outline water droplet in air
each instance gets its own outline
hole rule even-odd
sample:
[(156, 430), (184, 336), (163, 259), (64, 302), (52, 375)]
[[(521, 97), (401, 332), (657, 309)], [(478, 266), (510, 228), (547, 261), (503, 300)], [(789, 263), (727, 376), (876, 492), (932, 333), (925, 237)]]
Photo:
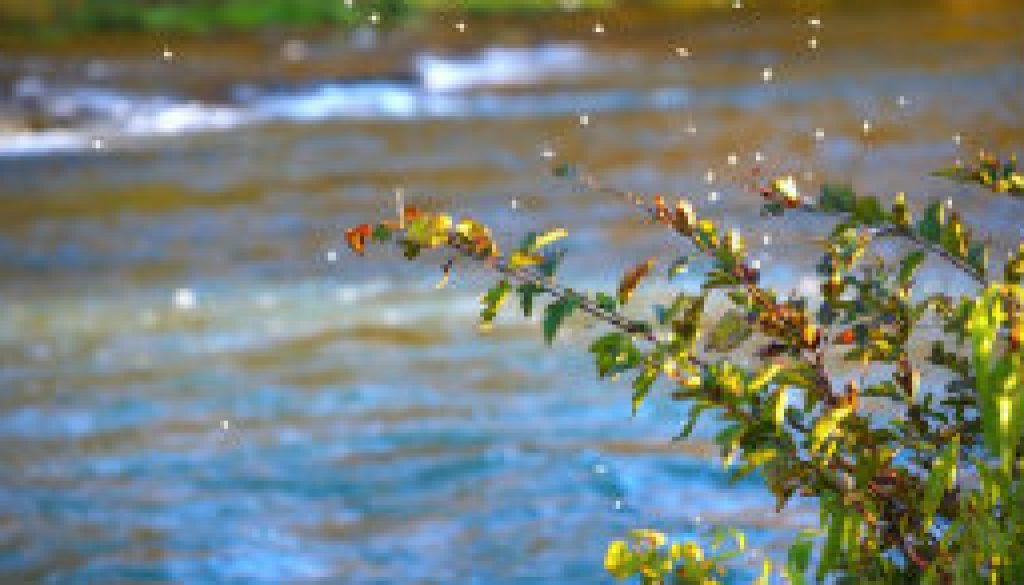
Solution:
[(769, 233), (765, 233), (763, 236), (763, 243), (766, 247), (767, 246), (771, 245), (772, 241), (772, 235)]
[(176, 308), (183, 310), (190, 310), (195, 308), (197, 304), (197, 299), (194, 291), (188, 288), (179, 288), (174, 292), (173, 303)]
[(960, 134), (958, 133), (953, 136), (953, 141), (955, 144), (960, 145), (962, 139)]
[(511, 209), (516, 210), (518, 207), (518, 202), (516, 199), (512, 199), (511, 202)]
[(906, 96), (901, 95), (898, 99), (898, 103), (900, 107), (904, 107), (908, 105), (909, 101), (906, 97)]
[(813, 50), (817, 48), (818, 46), (818, 41), (816, 37), (811, 37), (808, 41), (808, 47)]
[(696, 134), (697, 130), (694, 124), (692, 123), (693, 122), (689, 123), (686, 129), (687, 133), (691, 135)]
[(705, 181), (709, 184), (713, 183), (715, 178), (715, 176), (714, 171), (709, 169), (706, 173), (705, 176)]
[(870, 121), (868, 120), (864, 120), (862, 124), (862, 128), (864, 133), (866, 134), (870, 132), (872, 127)]
[(808, 24), (813, 27), (816, 28), (820, 28), (821, 26), (821, 22), (820, 18), (816, 17), (812, 17), (808, 19)]
[(601, 23), (596, 23), (594, 26), (594, 32), (598, 34), (602, 34), (605, 32), (605, 28), (603, 24)]
[(551, 159), (555, 157), (555, 151), (550, 147), (545, 147), (541, 154), (543, 158), (547, 159)]
[(162, 57), (164, 61), (171, 61), (174, 57), (174, 53), (169, 48), (165, 46), (162, 52)]
[(466, 28), (466, 24), (463, 22), (459, 22), (455, 24), (455, 28), (460, 32), (464, 32)]
[(607, 467), (603, 464), (596, 464), (594, 467), (594, 472), (598, 474), (603, 474), (607, 472)]
[(285, 60), (293, 63), (302, 61), (306, 58), (308, 51), (308, 47), (304, 41), (298, 39), (294, 39), (286, 42), (281, 48), (281, 55)]
[(950, 196), (950, 198), (947, 198), (946, 203), (947, 208), (952, 209), (953, 207), (953, 200)]
[(742, 4), (741, 0), (734, 0), (732, 5), (733, 9), (740, 9), (742, 8)]
[(622, 501), (618, 499), (616, 499), (614, 503), (614, 506), (615, 510), (621, 510), (622, 506)]
[(823, 140), (825, 137), (825, 133), (823, 129), (818, 127), (815, 131), (814, 136), (815, 134), (815, 139), (819, 141)]
[(258, 306), (263, 309), (270, 309), (276, 306), (277, 302), (276, 298), (273, 294), (267, 293), (263, 293), (258, 297), (257, 302)]
[(751, 263), (751, 267), (755, 270), (760, 270), (761, 265), (760, 260), (759, 260), (754, 259)]
[(690, 57), (691, 53), (689, 49), (685, 47), (678, 47), (674, 50), (679, 57)]
[(230, 421), (229, 421), (225, 419), (221, 421), (221, 428), (226, 431), (229, 430), (230, 426)]
[(338, 258), (337, 251), (334, 249), (330, 249), (325, 252), (326, 261), (330, 263), (336, 262)]
[(764, 82), (768, 82), (772, 81), (774, 77), (774, 73), (772, 68), (767, 67), (762, 70), (762, 78)]
[(98, 138), (91, 141), (91, 147), (95, 150), (102, 150), (105, 146), (105, 142), (101, 139)]
[(738, 158), (736, 154), (734, 153), (730, 153), (727, 158), (727, 161), (729, 165), (735, 166), (738, 162)]
[(757, 162), (761, 162), (764, 160), (764, 156), (762, 152), (759, 151), (755, 153), (755, 161)]
[(377, 12), (373, 12), (369, 15), (369, 19), (371, 23), (376, 23), (379, 21), (380, 17), (378, 13)]
[(717, 191), (713, 191), (708, 194), (708, 200), (711, 202), (717, 202), (719, 198), (719, 194)]
[(584, 114), (579, 116), (579, 121), (580, 125), (585, 126), (589, 125), (589, 115)]

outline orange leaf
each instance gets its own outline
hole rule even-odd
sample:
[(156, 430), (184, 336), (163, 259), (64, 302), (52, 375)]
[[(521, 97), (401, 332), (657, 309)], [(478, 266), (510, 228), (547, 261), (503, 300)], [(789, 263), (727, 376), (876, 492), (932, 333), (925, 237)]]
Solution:
[(369, 237), (371, 233), (371, 228), (369, 224), (363, 224), (346, 230), (344, 234), (345, 239), (348, 245), (352, 250), (360, 255), (364, 255), (366, 241)]
[(656, 217), (660, 220), (662, 220), (668, 216), (668, 211), (665, 202), (664, 198), (660, 194), (656, 194), (654, 202), (655, 210)]
[(641, 280), (649, 274), (655, 263), (655, 259), (653, 257), (643, 262), (639, 263), (629, 270), (625, 274), (620, 282), (618, 289), (618, 299), (620, 304), (625, 304), (629, 299)]
[(855, 339), (855, 334), (853, 329), (848, 329), (839, 333), (835, 338), (835, 343), (840, 344), (847, 345), (853, 343)]

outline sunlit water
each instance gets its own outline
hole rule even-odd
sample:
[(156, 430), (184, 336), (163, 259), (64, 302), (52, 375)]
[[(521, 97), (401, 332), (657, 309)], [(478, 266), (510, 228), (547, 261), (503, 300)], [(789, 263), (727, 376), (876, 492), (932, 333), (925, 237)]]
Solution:
[[(476, 329), (477, 295), (491, 277), (477, 268), (457, 266), (450, 288), (434, 290), (442, 257), (410, 265), (392, 251), (359, 262), (344, 249), (340, 228), (392, 212), (396, 187), (412, 202), (486, 219), (508, 244), (530, 227), (564, 225), (570, 229), (566, 282), (609, 288), (638, 257), (673, 255), (680, 242), (643, 225), (627, 206), (548, 177), (554, 161), (578, 161), (610, 183), (626, 188), (690, 194), (709, 215), (749, 231), (752, 251), (776, 286), (813, 293), (813, 238), (829, 226), (805, 217), (761, 223), (756, 198), (743, 188), (754, 172), (795, 174), (805, 191), (822, 180), (853, 180), (859, 189), (885, 194), (904, 189), (915, 203), (942, 196), (993, 233), (996, 251), (1022, 238), (1022, 203), (924, 176), (983, 147), (1005, 151), (1024, 146), (1024, 43), (1013, 30), (1021, 11), (961, 12), (953, 4), (914, 13), (826, 16), (818, 29), (801, 13), (772, 17), (729, 13), (643, 34), (577, 34), (530, 44), (495, 42), (482, 33), (462, 55), (436, 47), (402, 51), (394, 70), (349, 79), (345, 71), (280, 83), (201, 66), (219, 91), (193, 90), (196, 59), (146, 65), (161, 54), (69, 61), (18, 56), (3, 59), (5, 125), (0, 132), (0, 582), (169, 583), (587, 583), (607, 581), (600, 568), (604, 545), (629, 527), (658, 526), (681, 538), (720, 522), (748, 529), (754, 548), (776, 555), (795, 529), (813, 520), (814, 508), (802, 503), (779, 515), (757, 478), (731, 486), (707, 442), (669, 443), (686, 411), (660, 392), (631, 419), (628, 382), (597, 383), (583, 347), (598, 330), (580, 321), (547, 350), (536, 325), (507, 315), (489, 335)], [(643, 289), (644, 300), (696, 282), (700, 263), (687, 276)], [(311, 43), (308, 58), (326, 63), (355, 49)], [(927, 266), (927, 287), (968, 287)]]

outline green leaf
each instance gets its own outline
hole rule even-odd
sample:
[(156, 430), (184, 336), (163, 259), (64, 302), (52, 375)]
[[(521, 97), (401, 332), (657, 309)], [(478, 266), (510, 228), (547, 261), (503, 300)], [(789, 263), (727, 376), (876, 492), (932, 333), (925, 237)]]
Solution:
[(934, 460), (926, 483), (924, 497), (922, 503), (922, 513), (924, 517), (926, 529), (930, 527), (934, 520), (934, 516), (945, 492), (954, 486), (956, 474), (956, 467), (959, 450), (959, 438), (957, 434), (952, 440)]
[(684, 255), (673, 261), (668, 270), (668, 279), (670, 280), (687, 270), (689, 263), (689, 257)]
[(905, 286), (909, 283), (917, 269), (926, 257), (926, 254), (921, 250), (914, 250), (907, 255), (901, 260), (899, 272), (899, 280), (901, 284)]
[(566, 163), (562, 163), (557, 165), (553, 168), (553, 175), (560, 178), (565, 178), (575, 176), (576, 170), (574, 166), (570, 164)]
[(546, 343), (550, 345), (554, 340), (559, 328), (563, 323), (565, 319), (571, 315), (578, 305), (578, 299), (574, 296), (570, 295), (558, 299), (547, 306), (545, 310), (545, 314), (543, 322), (543, 334)]
[(392, 231), (386, 226), (382, 224), (378, 224), (374, 229), (372, 233), (372, 240), (379, 242), (386, 242), (390, 240), (392, 236)]
[(936, 201), (930, 204), (926, 209), (922, 218), (918, 223), (917, 229), (919, 234), (926, 240), (935, 243), (939, 242), (941, 235), (941, 229), (945, 222), (944, 210), (940, 202)]
[(645, 398), (649, 394), (650, 390), (658, 376), (659, 370), (655, 367), (646, 367), (634, 380), (632, 386), (634, 390), (632, 400), (632, 412), (634, 416)]
[(534, 298), (542, 292), (542, 289), (537, 285), (533, 283), (525, 283), (517, 286), (517, 292), (519, 296), (522, 309), (525, 317), (532, 317), (533, 309), (533, 304)]
[(817, 581), (823, 581), (823, 577), (828, 574), (831, 570), (840, 566), (840, 556), (842, 544), (845, 514), (841, 505), (832, 498), (828, 498), (827, 503), (823, 500), (822, 514), (827, 518), (821, 523), (826, 524), (825, 543), (822, 549), (821, 558), (818, 569)]
[(420, 255), (422, 248), (422, 246), (413, 241), (407, 240), (403, 240), (401, 244), (403, 250), (403, 254), (406, 259), (410, 260), (414, 259)]
[(687, 346), (692, 346), (696, 339), (703, 313), (706, 297), (702, 295), (690, 301), (683, 314), (682, 319), (672, 321), (673, 330)]
[(855, 202), (854, 217), (863, 224), (872, 225), (879, 223), (885, 218), (885, 214), (877, 197), (871, 196), (861, 196), (856, 198)]
[(431, 224), (431, 218), (428, 216), (421, 216), (407, 222), (406, 230), (406, 234), (409, 240), (421, 245), (425, 245), (430, 239), (432, 233)]
[(986, 245), (976, 242), (968, 245), (967, 263), (981, 274), (985, 273), (987, 269), (988, 251)]
[(723, 315), (709, 333), (707, 348), (712, 351), (727, 352), (734, 350), (751, 336), (753, 329), (747, 319), (745, 312), (732, 308)]
[(590, 344), (589, 351), (594, 354), (599, 377), (603, 378), (609, 375), (629, 370), (637, 366), (641, 360), (641, 355), (634, 345), (630, 336), (620, 331), (615, 331), (602, 336)]
[(538, 236), (537, 232), (530, 231), (524, 235), (521, 241), (517, 250), (523, 253), (528, 253), (533, 249)]
[(599, 307), (606, 312), (613, 313), (617, 310), (617, 304), (615, 298), (603, 292), (598, 292), (596, 295), (596, 300)]
[(498, 311), (506, 298), (510, 288), (509, 282), (503, 279), (485, 293), (481, 300), (481, 319), (484, 324), (490, 324), (495, 318)]
[(813, 547), (813, 542), (806, 530), (798, 536), (790, 546), (787, 552), (787, 560), (785, 570), (786, 575), (792, 585), (804, 585), (806, 582), (806, 572), (808, 568)]
[(706, 410), (710, 408), (710, 406), (703, 404), (696, 404), (690, 407), (687, 417), (687, 420), (679, 434), (674, 437), (673, 440), (681, 440), (689, 437), (692, 433), (702, 413)]
[(718, 432), (714, 438), (714, 443), (720, 447), (724, 452), (728, 452), (732, 450), (734, 445), (738, 443), (740, 438), (744, 433), (745, 429), (743, 425), (738, 424), (734, 424), (725, 427)]
[(821, 197), (819, 201), (822, 211), (829, 212), (849, 212), (854, 210), (856, 197), (852, 187), (848, 185), (827, 184), (822, 187)]

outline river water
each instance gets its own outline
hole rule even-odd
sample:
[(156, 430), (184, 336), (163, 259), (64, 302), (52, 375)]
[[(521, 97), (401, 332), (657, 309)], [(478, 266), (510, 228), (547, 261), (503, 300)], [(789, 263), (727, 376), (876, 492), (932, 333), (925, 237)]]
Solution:
[[(598, 330), (579, 322), (547, 349), (535, 324), (506, 314), (490, 334), (476, 329), (477, 296), (492, 278), (478, 268), (457, 266), (450, 286), (436, 290), (441, 257), (411, 264), (389, 250), (359, 261), (343, 248), (342, 228), (392, 213), (396, 188), (413, 204), (486, 219), (507, 245), (528, 229), (564, 225), (570, 232), (565, 282), (608, 289), (631, 263), (654, 253), (668, 260), (681, 243), (648, 227), (622, 202), (579, 190), (549, 175), (553, 162), (574, 161), (620, 188), (689, 194), (709, 216), (747, 231), (770, 284), (813, 293), (814, 237), (827, 227), (800, 217), (763, 223), (756, 198), (744, 189), (756, 165), (765, 174), (794, 174), (806, 193), (823, 180), (852, 181), (859, 189), (885, 195), (904, 190), (916, 206), (933, 197), (948, 198), (992, 235), (996, 253), (1024, 237), (1024, 208), (1020, 202), (925, 176), (984, 147), (1005, 153), (1024, 146), (1024, 6), (1016, 2), (938, 2), (866, 11), (732, 10), (673, 14), (623, 13), (600, 24), (576, 14), (546, 22), (473, 22), (460, 34), (443, 21), (393, 32), (194, 41), (115, 39), (42, 49), (3, 44), (0, 70), (0, 583), (601, 583), (604, 545), (630, 527), (657, 526), (682, 539), (719, 523), (746, 529), (755, 550), (745, 561), (756, 568), (758, 554), (777, 555), (795, 530), (814, 521), (813, 502), (798, 502), (779, 515), (757, 478), (730, 486), (703, 427), (694, 441), (670, 443), (687, 409), (667, 399), (665, 386), (631, 418), (628, 381), (598, 383), (583, 348)], [(699, 262), (689, 276), (643, 287), (641, 301), (696, 285)], [(926, 287), (964, 287), (926, 266)]]

